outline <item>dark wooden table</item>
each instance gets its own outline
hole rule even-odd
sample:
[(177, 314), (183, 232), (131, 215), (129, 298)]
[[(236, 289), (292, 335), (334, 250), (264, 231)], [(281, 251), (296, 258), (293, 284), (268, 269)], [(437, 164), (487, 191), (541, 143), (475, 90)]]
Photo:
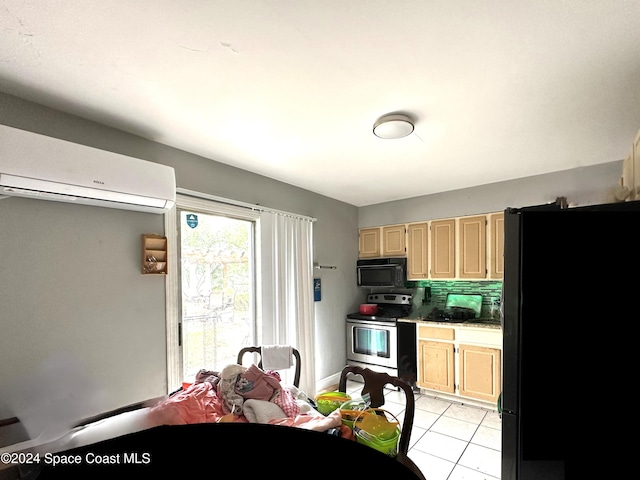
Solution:
[(163, 478), (168, 475), (224, 475), (235, 477), (313, 477), (326, 475), (335, 478), (342, 476), (353, 478), (386, 478), (415, 480), (419, 477), (402, 463), (367, 446), (326, 433), (291, 427), (257, 424), (221, 423), (177, 426), (160, 426), (86, 446), (52, 454), (45, 458), (46, 453), (40, 454), (40, 462), (31, 469), (32, 478), (43, 479), (99, 478), (102, 474), (110, 478)]

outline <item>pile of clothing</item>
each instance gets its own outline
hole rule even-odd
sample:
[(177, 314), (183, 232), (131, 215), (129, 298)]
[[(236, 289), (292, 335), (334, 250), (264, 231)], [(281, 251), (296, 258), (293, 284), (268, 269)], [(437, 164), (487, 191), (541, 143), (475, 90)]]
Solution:
[(332, 429), (341, 429), (342, 419), (339, 411), (326, 416), (318, 412), (305, 393), (293, 386), (283, 386), (279, 374), (275, 371), (261, 369), (255, 365), (248, 367), (232, 363), (219, 371), (200, 370), (192, 384), (187, 384), (150, 409), (148, 414), (150, 422), (155, 425), (175, 425), (216, 422), (263, 423), (297, 427), (320, 431), (326, 431)]
[(244, 411), (244, 403), (248, 400), (259, 400), (273, 403), (281, 408), (286, 417), (296, 417), (300, 412), (300, 408), (290, 388), (282, 386), (280, 375), (275, 371), (270, 370), (264, 371), (255, 365), (249, 367), (233, 364), (227, 366), (220, 373), (204, 370), (200, 370), (196, 376), (196, 383), (209, 382), (216, 388), (217, 393), (222, 399), (225, 410), (232, 414), (242, 415)]

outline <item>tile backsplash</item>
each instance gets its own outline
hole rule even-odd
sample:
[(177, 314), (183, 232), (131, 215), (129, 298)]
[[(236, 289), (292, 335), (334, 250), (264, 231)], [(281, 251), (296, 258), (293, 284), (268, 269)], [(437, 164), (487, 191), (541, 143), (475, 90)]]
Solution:
[[(408, 282), (407, 286), (412, 283), (415, 289), (414, 298), (414, 305), (412, 311), (412, 316), (419, 316), (426, 317), (433, 308), (443, 309), (446, 302), (447, 293), (476, 294), (481, 294), (483, 298), (481, 310), (481, 317), (487, 318), (491, 316), (491, 308), (494, 301), (500, 301), (502, 286), (502, 281), (476, 281), (448, 280), (436, 281), (423, 280), (416, 282)], [(425, 292), (430, 290), (430, 298), (428, 303), (422, 303), (422, 300), (425, 296)]]

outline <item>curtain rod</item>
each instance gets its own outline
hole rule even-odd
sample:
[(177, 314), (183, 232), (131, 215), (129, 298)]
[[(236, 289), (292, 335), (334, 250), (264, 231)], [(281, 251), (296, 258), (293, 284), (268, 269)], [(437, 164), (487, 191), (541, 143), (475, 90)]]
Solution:
[(213, 195), (182, 188), (179, 187), (175, 189), (177, 193), (198, 198), (206, 199), (235, 206), (247, 208), (255, 211), (272, 213), (280, 215), (293, 217), (313, 222), (317, 220), (316, 218), (293, 213), (262, 206), (257, 204), (251, 204)]

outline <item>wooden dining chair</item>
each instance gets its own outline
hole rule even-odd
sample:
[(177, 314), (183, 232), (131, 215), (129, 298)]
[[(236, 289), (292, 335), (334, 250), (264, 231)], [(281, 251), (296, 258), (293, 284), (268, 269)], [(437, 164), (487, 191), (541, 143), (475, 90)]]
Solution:
[(377, 372), (370, 369), (351, 365), (344, 367), (341, 373), (338, 390), (342, 392), (346, 393), (347, 380), (352, 376), (360, 375), (364, 381), (364, 385), (362, 389), (362, 395), (369, 394), (371, 403), (371, 408), (382, 408), (385, 402), (385, 394), (384, 390), (387, 385), (391, 385), (405, 393), (405, 408), (401, 431), (396, 459), (407, 467), (421, 480), (425, 480), (425, 476), (415, 464), (408, 456), (409, 447), (412, 427), (415, 414), (415, 402), (413, 389), (407, 382), (397, 377), (381, 372)]
[[(294, 379), (292, 383), (295, 387), (299, 387), (301, 371), (301, 357), (299, 352), (295, 347), (291, 347), (292, 358), (294, 370)], [(237, 361), (238, 365), (242, 365), (244, 355), (248, 353), (255, 353), (259, 355), (259, 359), (257, 365), (261, 370), (263, 367), (261, 354), (262, 350), (262, 346), (249, 346), (241, 349), (238, 354)]]

